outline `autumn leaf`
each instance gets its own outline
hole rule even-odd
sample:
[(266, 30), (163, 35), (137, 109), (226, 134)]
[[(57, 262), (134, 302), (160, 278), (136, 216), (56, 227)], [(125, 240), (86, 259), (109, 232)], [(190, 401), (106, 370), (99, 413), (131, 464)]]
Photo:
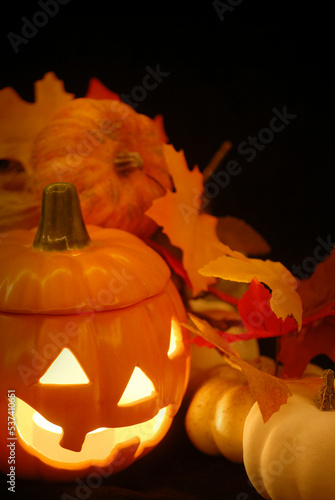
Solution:
[(161, 114), (154, 116), (153, 120), (158, 130), (159, 136), (162, 142), (164, 143), (168, 143), (169, 141), (169, 139), (166, 133), (164, 125), (164, 120), (163, 115), (159, 115)]
[(120, 101), (121, 100), (118, 94), (115, 93), (111, 91), (104, 85), (103, 86), (102, 82), (98, 79), (94, 77), (89, 80), (88, 90), (85, 96), (86, 98), (101, 99), (108, 99)]
[(335, 363), (335, 317), (327, 317), (318, 322), (303, 326), (300, 332), (294, 332), (287, 336), (282, 337), (280, 343), (280, 350), (277, 357), (278, 361), (283, 364), (283, 377), (292, 378), (298, 378), (302, 376), (307, 366), (313, 358), (321, 354), (326, 355)]
[(315, 357), (321, 354), (326, 355), (335, 363), (335, 251), (333, 251), (329, 257), (324, 261), (319, 263), (311, 277), (301, 282), (298, 290), (302, 300), (303, 308), (303, 326), (300, 332), (296, 331), (280, 339), (280, 350), (278, 355), (278, 359), (283, 365), (283, 375), (287, 377), (300, 377), (303, 373), (309, 362)]
[[(201, 309), (192, 308), (192, 304), (200, 301), (198, 300), (191, 302), (191, 311), (202, 317), (206, 318), (212, 326), (218, 330), (218, 334), (228, 343), (232, 342), (249, 340), (253, 338), (263, 338), (278, 337), (297, 330), (297, 323), (293, 317), (287, 317), (284, 321), (276, 316), (270, 307), (271, 293), (268, 289), (254, 277), (248, 289), (237, 302), (237, 309), (235, 313), (232, 304), (227, 303), (231, 297), (223, 293), (222, 304), (226, 304), (226, 308), (231, 308), (222, 312), (215, 301), (207, 300), (206, 306), (207, 308), (203, 313)], [(228, 330), (230, 323), (234, 320), (236, 324), (245, 327), (239, 332), (232, 334)], [(200, 346), (205, 345), (202, 338), (200, 344), (196, 338), (195, 343)], [(211, 301), (215, 307), (210, 308)]]
[(234, 366), (238, 366), (248, 380), (249, 388), (252, 395), (259, 406), (264, 422), (268, 421), (273, 413), (277, 412), (292, 394), (287, 383), (283, 380), (262, 371), (246, 361), (242, 360), (220, 334), (206, 322), (192, 315), (189, 315), (191, 322), (196, 326), (183, 325), (212, 344), (224, 353), (230, 363)]
[(230, 216), (218, 217), (217, 233), (220, 241), (237, 251), (241, 252), (249, 256), (259, 256), (268, 254), (271, 250), (270, 247), (263, 237), (254, 229), (244, 221), (235, 217)]
[[(85, 96), (86, 98), (101, 99), (109, 99), (113, 100), (122, 101), (119, 95), (115, 93), (110, 90), (97, 78), (94, 77), (89, 80), (88, 90)], [(157, 127), (159, 134), (160, 138), (164, 143), (168, 143), (168, 138), (165, 131), (163, 120), (163, 115), (156, 115), (153, 120)]]
[(144, 240), (147, 245), (152, 247), (155, 251), (161, 255), (174, 273), (179, 276), (184, 284), (186, 284), (191, 290), (192, 285), (186, 272), (182, 264), (182, 253), (180, 249), (172, 245), (167, 236), (158, 230), (149, 238), (145, 238)]
[(238, 308), (240, 315), (242, 321), (249, 334), (249, 338), (263, 338), (281, 336), (297, 329), (297, 324), (294, 318), (288, 316), (285, 320), (278, 318), (271, 308), (270, 303), (272, 293), (254, 277), (247, 291), (238, 302)]
[(38, 133), (54, 113), (74, 97), (73, 95), (65, 92), (63, 84), (52, 72), (46, 74), (43, 78), (35, 83), (35, 103), (26, 102), (18, 95), (16, 91), (8, 87), (0, 90), (0, 158), (20, 162), (28, 173), (32, 171), (30, 159), (32, 143)]
[(204, 290), (211, 284), (216, 282), (215, 278), (201, 276), (198, 271), (205, 263), (216, 258), (225, 252), (225, 247), (219, 240), (216, 232), (217, 218), (211, 215), (201, 213), (201, 198), (203, 191), (203, 181), (202, 174), (196, 166), (190, 171), (187, 165), (183, 151), (177, 152), (172, 145), (164, 144), (164, 152), (176, 192), (169, 191), (163, 196), (155, 200), (152, 205), (146, 213), (150, 217), (160, 226), (169, 239), (171, 243), (182, 250), (182, 263), (191, 283), (195, 295)]
[(240, 359), (241, 360), (231, 360), (240, 366), (242, 372), (246, 376), (251, 394), (258, 403), (264, 422), (267, 422), (273, 413), (277, 412), (283, 404), (285, 404), (292, 393), (285, 381), (270, 374), (261, 371), (254, 367), (250, 364)]
[[(183, 324), (183, 326), (187, 327), (190, 331), (196, 335), (196, 336), (193, 340), (194, 343), (199, 346), (215, 347), (219, 348), (223, 352), (238, 357), (240, 357), (238, 353), (233, 348), (230, 344), (224, 337), (223, 332), (219, 332), (213, 328), (211, 324), (207, 320), (200, 318), (196, 315), (189, 313), (189, 318), (194, 326), (190, 325)], [(212, 340), (214, 335), (214, 341)]]
[[(229, 343), (240, 340), (238, 337), (240, 333), (244, 331), (240, 316), (236, 306), (230, 300), (231, 298), (235, 299), (236, 298), (220, 291), (220, 295), (228, 298), (228, 301), (222, 298), (220, 298), (211, 292), (202, 294), (195, 298), (188, 298), (186, 302), (186, 308), (192, 314), (209, 322), (211, 326), (218, 330), (221, 336)], [(192, 341), (200, 346), (204, 345), (205, 340), (198, 336)]]
[(270, 302), (271, 308), (278, 318), (284, 320), (289, 316), (293, 316), (297, 322), (300, 329), (302, 322), (302, 304), (301, 299), (296, 290), (297, 285), (297, 281), (284, 265), (279, 262), (244, 257), (244, 255), (238, 252), (234, 252), (234, 254), (227, 255), (223, 255), (207, 264), (198, 270), (200, 274), (209, 277), (215, 277), (238, 282), (247, 283), (251, 283), (254, 278), (268, 286), (272, 291)]
[(304, 309), (304, 320), (308, 317), (316, 319), (322, 310), (327, 309), (331, 310), (334, 308), (335, 298), (335, 249), (324, 261), (319, 263), (311, 277), (300, 282), (300, 285), (298, 290), (302, 300)]

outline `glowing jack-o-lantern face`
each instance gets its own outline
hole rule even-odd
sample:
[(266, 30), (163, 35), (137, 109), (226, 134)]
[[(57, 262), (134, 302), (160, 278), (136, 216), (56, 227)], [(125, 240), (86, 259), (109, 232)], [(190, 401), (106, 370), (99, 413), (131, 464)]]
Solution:
[[(158, 444), (169, 428), (184, 395), (189, 371), (189, 352), (185, 331), (179, 324), (186, 321), (185, 312), (179, 295), (169, 278), (169, 270), (159, 256), (133, 235), (116, 230), (88, 226), (91, 242), (81, 248), (47, 251), (31, 245), (33, 234), (29, 231), (13, 231), (0, 251), (0, 259), (7, 257), (7, 273), (0, 276), (0, 329), (3, 334), (1, 356), (7, 379), (1, 379), (1, 419), (7, 418), (7, 392), (15, 396), (14, 410), (16, 438), (17, 476), (65, 480), (86, 475), (94, 466), (112, 473), (124, 468)], [(14, 247), (20, 256), (25, 253), (28, 264), (22, 258), (19, 273), (17, 262), (10, 267)], [(1, 446), (0, 461), (1, 469), (6, 471), (7, 461), (6, 446)], [(9, 437), (1, 430), (1, 445)], [(31, 291), (35, 289), (35, 301)]]

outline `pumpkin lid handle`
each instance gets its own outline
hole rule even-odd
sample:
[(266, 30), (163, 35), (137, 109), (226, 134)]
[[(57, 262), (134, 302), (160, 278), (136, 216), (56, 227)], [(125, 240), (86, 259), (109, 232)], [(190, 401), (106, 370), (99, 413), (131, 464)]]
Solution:
[(40, 221), (34, 241), (33, 246), (38, 249), (44, 251), (61, 251), (82, 248), (89, 245), (91, 241), (85, 226), (82, 215), (78, 196), (76, 188), (73, 184), (64, 182), (48, 184), (43, 191), (42, 205)]

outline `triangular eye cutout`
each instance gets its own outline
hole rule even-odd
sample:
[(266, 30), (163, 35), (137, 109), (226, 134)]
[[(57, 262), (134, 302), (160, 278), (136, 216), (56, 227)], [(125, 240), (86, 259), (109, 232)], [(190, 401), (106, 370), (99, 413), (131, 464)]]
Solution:
[(50, 366), (43, 376), (38, 380), (41, 384), (64, 385), (76, 385), (88, 384), (90, 381), (74, 355), (68, 348), (64, 348)]
[(156, 393), (155, 388), (152, 382), (148, 377), (139, 367), (135, 367), (133, 372), (125, 389), (118, 403), (118, 406), (126, 406), (138, 402), (140, 400), (152, 397)]

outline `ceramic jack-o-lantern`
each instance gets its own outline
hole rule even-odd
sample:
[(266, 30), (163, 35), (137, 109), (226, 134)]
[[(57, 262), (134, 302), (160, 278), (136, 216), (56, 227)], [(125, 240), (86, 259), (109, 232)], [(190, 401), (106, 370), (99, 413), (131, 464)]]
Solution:
[[(84, 225), (75, 188), (71, 183), (55, 183), (44, 189), (40, 226), (37, 231), (17, 230), (5, 234), (0, 243), (0, 328), (1, 336), (0, 363), (3, 375), (0, 382), (0, 468), (5, 473), (9, 472), (7, 443), (12, 439), (15, 446), (15, 472), (18, 477), (69, 480), (84, 476), (94, 469), (110, 475), (128, 466), (158, 444), (166, 433), (183, 398), (189, 374), (189, 352), (186, 332), (179, 324), (186, 321), (186, 315), (181, 299), (170, 278), (170, 271), (162, 258), (134, 235), (117, 229), (107, 229)], [(8, 417), (9, 407), (15, 420), (15, 439), (13, 435), (13, 423)]]

